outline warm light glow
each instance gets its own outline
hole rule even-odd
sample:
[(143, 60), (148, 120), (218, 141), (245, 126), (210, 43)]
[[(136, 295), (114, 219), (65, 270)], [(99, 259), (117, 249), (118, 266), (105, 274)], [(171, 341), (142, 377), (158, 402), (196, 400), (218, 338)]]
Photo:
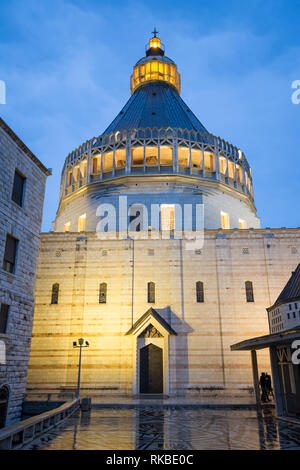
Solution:
[(70, 222), (66, 222), (68, 223), (64, 224), (64, 232), (69, 232), (70, 231), (70, 227), (71, 223)]
[(124, 168), (126, 164), (126, 149), (124, 149), (122, 148), (115, 151), (115, 162), (116, 168)]
[(233, 162), (229, 161), (228, 162), (228, 174), (229, 178), (234, 179), (235, 177), (235, 164)]
[(247, 229), (247, 224), (246, 220), (240, 219), (239, 220), (239, 229)]
[(68, 186), (72, 185), (72, 177), (73, 179), (72, 174), (72, 170), (69, 170), (67, 178), (67, 184)]
[(222, 211), (221, 212), (221, 228), (224, 229), (230, 229), (229, 214)]
[(179, 147), (178, 150), (178, 161), (179, 167), (185, 167), (183, 168), (189, 167), (189, 148), (185, 147)]
[(135, 66), (133, 73), (131, 77), (131, 92), (133, 93), (139, 86), (145, 82), (155, 80), (164, 81), (169, 83), (173, 85), (177, 90), (180, 94), (180, 74), (178, 73), (176, 65), (172, 64), (167, 64), (162, 60), (158, 60), (155, 58), (149, 58), (145, 64), (140, 64)]
[(173, 148), (170, 146), (160, 146), (160, 165), (163, 166), (173, 166)]
[(205, 170), (213, 172), (214, 170), (214, 154), (207, 152), (205, 152), (205, 159), (204, 157), (205, 164)]
[(131, 150), (131, 164), (133, 167), (138, 166), (143, 166), (144, 164), (144, 147), (133, 147)]
[(76, 166), (73, 171), (73, 179), (75, 183), (78, 181), (79, 175), (79, 166)]
[(95, 174), (100, 173), (101, 165), (101, 156), (99, 155), (94, 157), (93, 156), (92, 163), (92, 174)]
[(155, 37), (154, 37), (150, 39), (149, 44), (150, 48), (160, 48), (161, 46), (161, 40), (159, 38)]
[(103, 154), (103, 171), (106, 172), (111, 171), (113, 168), (113, 152), (107, 152)]
[(192, 166), (193, 168), (197, 168), (201, 169), (202, 167), (202, 152), (201, 150), (191, 149), (191, 156)]
[(84, 232), (86, 227), (86, 214), (81, 215), (78, 219), (78, 232)]
[(157, 166), (158, 164), (158, 147), (148, 146), (145, 148), (146, 154), (145, 153), (146, 159), (146, 166)]
[(243, 184), (243, 171), (241, 166), (237, 164), (236, 167), (237, 175), (237, 179), (240, 184)]
[(87, 173), (87, 161), (85, 160), (86, 161), (82, 161), (80, 167), (80, 178), (85, 178)]
[(221, 174), (226, 175), (227, 165), (227, 161), (225, 157), (221, 156), (219, 158), (219, 163), (220, 173), (223, 173)]

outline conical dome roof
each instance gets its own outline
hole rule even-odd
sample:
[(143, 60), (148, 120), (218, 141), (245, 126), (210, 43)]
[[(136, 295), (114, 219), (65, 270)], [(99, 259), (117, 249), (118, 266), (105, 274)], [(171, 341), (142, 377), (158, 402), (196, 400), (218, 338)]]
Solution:
[(122, 110), (104, 132), (103, 134), (109, 134), (119, 131), (150, 127), (165, 128), (170, 127), (198, 131), (202, 133), (209, 133), (185, 103), (174, 88), (166, 83), (157, 81), (141, 86), (135, 91)]

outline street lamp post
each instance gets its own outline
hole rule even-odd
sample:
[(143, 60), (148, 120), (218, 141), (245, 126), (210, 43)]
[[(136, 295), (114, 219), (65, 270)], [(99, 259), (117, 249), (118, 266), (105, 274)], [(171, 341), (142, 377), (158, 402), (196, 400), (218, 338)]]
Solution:
[(79, 338), (78, 341), (78, 345), (76, 341), (73, 342), (73, 348), (78, 348), (80, 349), (79, 358), (78, 377), (77, 387), (76, 398), (79, 399), (80, 395), (80, 385), (81, 367), (82, 349), (83, 348), (88, 348), (89, 346), (89, 344), (86, 340), (84, 346), (84, 340), (83, 338)]

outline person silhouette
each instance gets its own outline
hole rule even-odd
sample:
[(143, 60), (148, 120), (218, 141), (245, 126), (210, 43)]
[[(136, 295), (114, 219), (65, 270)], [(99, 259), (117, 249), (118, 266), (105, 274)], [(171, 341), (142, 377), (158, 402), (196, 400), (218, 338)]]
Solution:
[(267, 397), (267, 401), (271, 401), (270, 396), (271, 395), (273, 395), (272, 382), (271, 376), (267, 373), (265, 375), (265, 382)]
[(262, 372), (259, 383), (261, 388), (261, 401), (265, 403), (266, 402), (268, 401), (267, 391), (266, 382), (266, 374), (263, 372)]

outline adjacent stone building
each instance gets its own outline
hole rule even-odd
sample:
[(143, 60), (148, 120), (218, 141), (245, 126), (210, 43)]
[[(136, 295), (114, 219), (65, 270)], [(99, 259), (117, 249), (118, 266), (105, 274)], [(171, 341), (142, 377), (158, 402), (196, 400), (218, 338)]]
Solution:
[(276, 407), (278, 416), (287, 415), (300, 417), (300, 314), (299, 310), (300, 294), (300, 263), (292, 273), (292, 275), (273, 305), (267, 308), (269, 322), (270, 334), (265, 336), (248, 339), (231, 346), (232, 351), (251, 351), (254, 382), (257, 402), (260, 403), (259, 378), (257, 360), (257, 351), (268, 350), (270, 355), (274, 388)]
[[(82, 370), (82, 389), (90, 395), (113, 394), (132, 396), (141, 394), (190, 395), (208, 394), (249, 395), (253, 390), (251, 364), (246, 352), (232, 353), (229, 346), (239, 339), (267, 333), (269, 329), (264, 307), (272, 304), (290, 272), (299, 263), (300, 229), (260, 229), (260, 221), (256, 214), (251, 168), (243, 152), (227, 142), (209, 133), (180, 96), (180, 76), (175, 63), (165, 55), (160, 39), (154, 36), (147, 47), (146, 56), (135, 65), (131, 79), (132, 96), (103, 134), (86, 142), (67, 157), (62, 172), (59, 206), (52, 233), (42, 235), (36, 287), (36, 302), (28, 382), (28, 389), (38, 391), (58, 391), (76, 388), (78, 365), (78, 351), (71, 346), (79, 337), (88, 340), (90, 347), (84, 350)], [(259, 362), (264, 371), (270, 367), (268, 354), (262, 353)]]
[(27, 368), (29, 356), (33, 316), (34, 298), (34, 288), (38, 254), (40, 242), (40, 233), (46, 178), (50, 173), (8, 126), (4, 121), (0, 118), (0, 244), (0, 392), (0, 427), (10, 424), (20, 419), (24, 392), (26, 387)]

